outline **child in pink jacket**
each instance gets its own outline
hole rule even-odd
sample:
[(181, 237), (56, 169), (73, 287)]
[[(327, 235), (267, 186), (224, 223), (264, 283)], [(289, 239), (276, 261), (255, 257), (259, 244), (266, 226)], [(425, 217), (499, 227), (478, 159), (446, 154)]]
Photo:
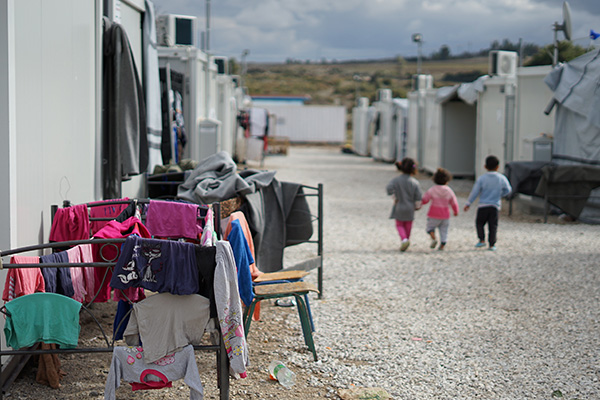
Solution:
[(428, 212), (426, 232), (431, 236), (432, 241), (430, 246), (433, 250), (438, 244), (434, 230), (438, 227), (440, 236), (440, 245), (438, 250), (443, 250), (447, 242), (450, 214), (449, 209), (451, 206), (454, 216), (458, 216), (458, 203), (454, 192), (447, 184), (452, 178), (450, 172), (443, 168), (438, 168), (433, 177), (435, 185), (426, 191), (422, 199), (422, 205), (432, 202)]

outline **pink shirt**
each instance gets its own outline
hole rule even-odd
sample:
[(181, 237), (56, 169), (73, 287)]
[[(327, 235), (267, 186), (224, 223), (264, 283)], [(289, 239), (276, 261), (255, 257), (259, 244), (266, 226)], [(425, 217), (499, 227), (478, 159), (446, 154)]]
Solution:
[[(39, 292), (45, 292), (45, 283), (40, 268), (9, 268), (7, 275), (2, 299), (6, 302), (10, 301), (18, 297)], [(10, 262), (16, 264), (35, 264), (39, 263), (39, 257), (35, 256), (12, 256)]]
[(436, 184), (425, 192), (422, 199), (422, 204), (424, 205), (431, 201), (431, 205), (428, 212), (428, 217), (438, 219), (450, 219), (449, 207), (451, 207), (456, 216), (458, 213), (458, 204), (457, 199), (452, 189), (446, 185), (438, 185)]

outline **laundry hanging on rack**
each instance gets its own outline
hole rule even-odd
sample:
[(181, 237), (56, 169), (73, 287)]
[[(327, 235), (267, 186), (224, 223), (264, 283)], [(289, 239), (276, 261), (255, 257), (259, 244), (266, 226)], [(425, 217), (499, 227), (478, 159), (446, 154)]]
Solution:
[(170, 293), (160, 293), (149, 296), (144, 300), (134, 304), (127, 327), (124, 332), (124, 339), (129, 346), (143, 344), (145, 349), (144, 354), (144, 361), (148, 363), (154, 362), (168, 354), (179, 351), (184, 347), (190, 344), (195, 345), (201, 344), (205, 329), (210, 318), (210, 300), (197, 294), (187, 295), (174, 295)]
[(159, 293), (168, 292), (173, 294), (182, 295), (196, 294), (198, 290), (198, 270), (196, 263), (195, 244), (167, 240), (142, 238), (136, 235), (130, 235), (121, 248), (121, 252), (110, 281), (110, 286), (114, 289), (142, 288)]
[(80, 329), (79, 321), (80, 303), (66, 296), (53, 293), (34, 293), (29, 295), (19, 297), (5, 304), (7, 317), (4, 330), (7, 344), (14, 349), (19, 349), (31, 346), (37, 342), (54, 343), (65, 349), (77, 347)]
[[(40, 268), (9, 268), (7, 274), (2, 299), (7, 302), (19, 297), (37, 292), (44, 292), (46, 288), (45, 282), (42, 274)], [(39, 263), (39, 257), (35, 256), (12, 256), (10, 262), (16, 264), (32, 264)]]
[(214, 246), (217, 239), (217, 236), (215, 231), (214, 220), (214, 214), (212, 208), (213, 207), (209, 207), (206, 215), (204, 219), (204, 224), (202, 233), (200, 239), (200, 244), (203, 246)]
[[(111, 239), (119, 239), (134, 235), (146, 238), (150, 238), (151, 234), (141, 221), (138, 218), (132, 217), (123, 222), (111, 221), (95, 235), (96, 238)], [(94, 302), (107, 302), (111, 297), (111, 288), (109, 284), (113, 273), (108, 269), (95, 268), (96, 291), (98, 294)], [(119, 249), (112, 246), (94, 244), (92, 247), (94, 252), (94, 261), (99, 262), (113, 262), (117, 260), (119, 255)], [(134, 288), (125, 292), (125, 296), (119, 291), (115, 291), (114, 296), (114, 300), (138, 301), (145, 298), (144, 290), (140, 288)]]
[[(192, 346), (186, 346), (179, 352), (171, 354), (153, 363), (145, 363), (146, 350), (141, 347), (126, 347), (120, 346), (114, 348), (112, 361), (106, 383), (104, 399), (109, 400), (116, 399), (116, 390), (120, 385), (122, 379), (130, 383), (136, 383), (131, 388), (144, 388), (148, 389), (152, 388), (167, 387), (169, 382), (181, 379), (190, 387), (190, 400), (203, 400), (203, 390)], [(161, 378), (159, 382), (148, 380), (149, 377)]]
[(150, 200), (147, 210), (146, 217), (146, 226), (153, 236), (158, 237), (162, 237), (175, 239), (180, 238), (198, 239), (202, 231), (201, 224), (198, 223), (199, 210), (199, 206), (195, 204), (171, 201), (166, 201)]
[(222, 228), (224, 224), (226, 226), (222, 229), (223, 233), (223, 237), (226, 241), (232, 228), (232, 222), (237, 220), (240, 224), (245, 238), (248, 244), (252, 257), (254, 261), (249, 266), (252, 278), (253, 279), (259, 276), (263, 273), (257, 268), (256, 263), (256, 259), (254, 242), (252, 237), (252, 233), (250, 229), (249, 225), (243, 212), (239, 211), (234, 211), (236, 212), (231, 213), (229, 217), (222, 219)]
[[(60, 386), (60, 380), (67, 374), (61, 368), (61, 363), (57, 354), (42, 354), (39, 356), (38, 369), (36, 376), (36, 382), (49, 386), (57, 390)], [(53, 350), (57, 349), (57, 344), (41, 343), (41, 350)]]
[(216, 247), (214, 246), (209, 247), (199, 246), (195, 246), (196, 264), (198, 271), (198, 294), (210, 299), (210, 313), (211, 318), (216, 318), (217, 314), (214, 293), (214, 275), (216, 264)]
[(214, 280), (215, 290), (215, 301), (217, 305), (218, 318), (224, 343), (230, 363), (230, 373), (241, 378), (245, 378), (247, 374), (246, 370), (249, 363), (249, 356), (247, 343), (245, 337), (242, 315), (242, 310), (237, 281), (237, 272), (235, 266), (235, 261), (230, 243), (226, 241), (219, 240), (216, 245), (216, 264)]
[(57, 209), (53, 219), (50, 231), (49, 240), (53, 242), (73, 240), (89, 239), (90, 235), (90, 223), (87, 205), (83, 204), (67, 207)]
[(230, 243), (234, 257), (237, 269), (238, 286), (240, 297), (243, 302), (248, 307), (252, 302), (254, 295), (252, 284), (252, 278), (249, 266), (254, 263), (254, 261), (248, 244), (244, 236), (239, 219), (231, 222), (231, 230), (226, 240)]
[(243, 171), (237, 174), (237, 165), (226, 151), (221, 151), (199, 161), (195, 169), (190, 172), (185, 180), (177, 189), (177, 198), (189, 201), (198, 204), (208, 204), (250, 194), (270, 184), (276, 171), (262, 171), (254, 170), (250, 173)]
[(103, 17), (103, 111), (102, 157), (103, 161), (103, 199), (112, 199), (121, 197), (121, 184), (123, 179), (146, 172), (148, 164), (148, 150), (145, 103), (142, 88), (126, 31), (121, 25)]
[[(71, 276), (70, 268), (64, 267), (59, 268), (57, 267), (49, 267), (47, 268), (42, 268), (42, 273), (44, 277), (46, 288), (46, 292), (61, 294), (71, 298), (73, 297), (75, 293)], [(69, 264), (68, 255), (66, 251), (61, 251), (63, 252), (54, 253), (47, 255), (40, 256), (40, 263), (49, 263), (66, 265)]]
[(111, 220), (92, 220), (95, 218), (109, 218), (113, 219), (121, 214), (122, 211), (128, 207), (132, 202), (114, 204), (114, 202), (121, 201), (127, 201), (130, 199), (126, 197), (125, 198), (92, 202), (88, 204), (90, 221), (91, 236), (93, 236)]
[(273, 179), (269, 185), (256, 192), (246, 196), (240, 210), (244, 213), (251, 228), (254, 233), (253, 238), (256, 249), (256, 255), (255, 259), (258, 267), (262, 272), (274, 272), (283, 268), (283, 253), (286, 246), (309, 240), (313, 233), (312, 219), (309, 207), (300, 184), (289, 182), (283, 182)]
[[(69, 255), (69, 261), (72, 263), (90, 263), (94, 261), (93, 256), (93, 252), (91, 244), (84, 244), (82, 245), (78, 245), (72, 248), (71, 253), (68, 253)], [(93, 267), (81, 267), (81, 272), (82, 270), (85, 291), (84, 302), (87, 303), (92, 303), (95, 293), (96, 285)], [(71, 255), (74, 257), (71, 260)]]
[[(69, 269), (74, 293), (73, 298), (81, 303), (84, 303), (87, 296), (87, 291), (86, 284), (84, 276), (83, 268), (79, 267), (70, 267)], [(73, 247), (65, 251), (68, 257), (69, 263), (81, 263), (81, 253), (79, 248)]]

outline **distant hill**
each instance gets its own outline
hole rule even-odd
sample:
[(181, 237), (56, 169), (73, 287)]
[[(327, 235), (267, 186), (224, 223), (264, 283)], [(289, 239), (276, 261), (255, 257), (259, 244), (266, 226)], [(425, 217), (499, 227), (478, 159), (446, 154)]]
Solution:
[[(334, 104), (346, 106), (349, 113), (355, 104), (357, 97), (368, 97), (372, 103), (375, 99), (377, 89), (386, 88), (392, 89), (393, 97), (404, 98), (412, 89), (412, 77), (417, 71), (417, 63), (399, 57), (395, 59), (356, 61), (347, 61), (335, 63), (287, 63), (283, 64), (249, 63), (244, 81), (251, 95), (309, 95), (312, 99), (310, 104)], [(478, 57), (476, 58), (440, 60), (425, 60), (422, 64), (422, 73), (432, 75), (435, 87), (451, 85), (463, 82), (470, 82), (488, 72), (488, 57)]]

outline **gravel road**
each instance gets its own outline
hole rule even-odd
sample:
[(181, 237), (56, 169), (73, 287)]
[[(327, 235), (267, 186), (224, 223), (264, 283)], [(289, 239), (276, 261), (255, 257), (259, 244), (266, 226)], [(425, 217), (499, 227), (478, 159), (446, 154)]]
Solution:
[[(432, 250), (425, 230), (426, 208), (417, 212), (409, 250), (401, 254), (393, 221), (388, 219), (392, 201), (385, 193), (385, 186), (398, 172), (393, 165), (342, 152), (334, 147), (292, 147), (288, 156), (267, 157), (264, 168), (277, 171), (277, 179), (309, 184), (324, 183), (325, 244), (324, 299), (311, 302), (317, 330), (315, 337), (320, 362), (308, 362), (306, 368), (330, 377), (332, 388), (382, 387), (395, 399), (549, 399), (555, 397), (570, 399), (600, 399), (600, 361), (598, 355), (600, 340), (600, 238), (598, 226), (573, 223), (563, 224), (553, 217), (545, 225), (540, 215), (529, 216), (516, 212), (508, 216), (506, 203), (501, 214), (496, 252), (474, 248), (477, 239), (474, 227), (475, 208), (464, 214), (462, 208), (473, 182), (469, 180), (452, 180), (450, 185), (458, 195), (461, 213), (451, 220), (449, 239), (445, 251)], [(419, 180), (424, 190), (433, 184), (429, 176), (420, 176)], [(290, 248), (286, 257), (293, 257), (295, 249)], [(303, 354), (297, 365), (308, 357)]]
[[(473, 248), (477, 240), (474, 226), (475, 210), (462, 211), (472, 180), (453, 180), (450, 184), (459, 198), (461, 214), (451, 220), (448, 245), (444, 251), (431, 250), (425, 229), (426, 208), (416, 213), (410, 248), (402, 254), (393, 221), (388, 218), (392, 202), (385, 192), (387, 182), (399, 173), (393, 165), (341, 152), (340, 147), (291, 147), (287, 156), (268, 156), (262, 168), (277, 171), (277, 179), (311, 185), (324, 184), (324, 284), (323, 299), (310, 298), (316, 329), (314, 336), (320, 360), (315, 363), (303, 343), (296, 310), (264, 304), (260, 321), (252, 324), (249, 339), (251, 363), (248, 379), (232, 380), (230, 399), (339, 399), (342, 389), (381, 387), (394, 399), (600, 399), (600, 361), (597, 353), (600, 346), (600, 227), (574, 223), (566, 224), (553, 217), (544, 225), (541, 216), (516, 212), (508, 217), (506, 204), (501, 212), (497, 252)], [(111, 355), (66, 357), (63, 365), (68, 374), (58, 392), (35, 383), (33, 371), (28, 371), (14, 384), (8, 399), (80, 399), (101, 398)], [(180, 383), (165, 391), (133, 392), (124, 384), (117, 393), (117, 399), (189, 399), (189, 388)], [(269, 380), (265, 368), (274, 357), (282, 360), (298, 375), (296, 384), (290, 391)], [(287, 248), (285, 258), (288, 266), (314, 252), (314, 246), (301, 245)], [(201, 370), (206, 399), (218, 399), (214, 381), (214, 370)], [(424, 190), (433, 185), (429, 176), (418, 177)], [(107, 308), (105, 318), (109, 323), (113, 316)], [(308, 279), (315, 281), (315, 272)]]

